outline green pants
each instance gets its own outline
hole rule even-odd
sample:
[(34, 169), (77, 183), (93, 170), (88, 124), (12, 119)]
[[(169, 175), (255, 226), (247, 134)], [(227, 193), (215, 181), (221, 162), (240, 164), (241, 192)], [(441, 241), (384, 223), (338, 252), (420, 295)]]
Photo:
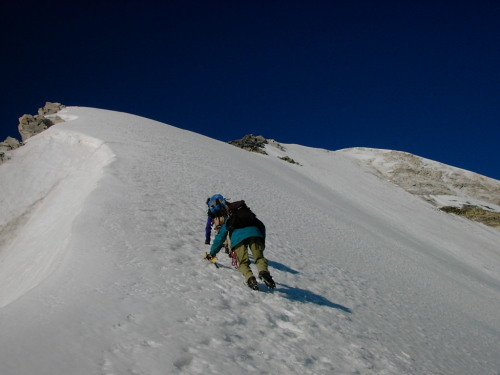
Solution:
[(257, 268), (259, 272), (264, 271), (268, 271), (268, 263), (267, 259), (263, 255), (264, 247), (264, 242), (262, 238), (258, 237), (252, 237), (245, 240), (232, 249), (236, 252), (236, 256), (239, 264), (239, 270), (247, 281), (253, 274), (250, 268), (250, 261), (247, 249), (247, 245), (251, 251)]

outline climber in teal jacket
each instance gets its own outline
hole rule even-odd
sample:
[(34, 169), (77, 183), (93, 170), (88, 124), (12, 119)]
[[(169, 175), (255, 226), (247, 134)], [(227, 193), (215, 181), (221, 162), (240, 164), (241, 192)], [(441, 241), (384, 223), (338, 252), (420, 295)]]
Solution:
[(260, 220), (256, 219), (257, 226), (249, 226), (232, 230), (230, 217), (222, 226), (219, 232), (216, 236), (211, 247), (210, 253), (210, 257), (215, 257), (222, 247), (229, 233), (230, 239), (231, 249), (235, 252), (238, 263), (238, 269), (245, 278), (248, 286), (253, 289), (258, 289), (257, 281), (250, 267), (250, 260), (248, 255), (247, 246), (252, 253), (255, 264), (259, 272), (259, 278), (265, 282), (268, 287), (275, 288), (275, 284), (268, 270), (268, 261), (263, 254), (265, 246), (265, 240), (266, 230), (264, 225)]
[[(258, 226), (252, 226), (238, 229), (234, 229), (230, 235), (230, 242), (233, 249), (237, 247), (239, 244), (248, 239), (254, 237), (262, 238), (263, 245), (265, 242), (265, 233), (266, 233), (264, 224), (258, 219)], [(215, 256), (220, 250), (222, 248), (227, 236), (231, 231), (231, 221), (230, 219), (222, 225), (219, 232), (215, 238), (211, 247), (210, 254), (211, 256)]]

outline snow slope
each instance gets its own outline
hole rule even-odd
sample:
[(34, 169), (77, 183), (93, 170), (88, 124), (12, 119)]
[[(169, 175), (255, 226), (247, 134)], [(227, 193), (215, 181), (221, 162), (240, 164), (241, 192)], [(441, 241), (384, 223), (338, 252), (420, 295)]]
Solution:
[[(416, 197), (379, 178), (348, 154), (285, 144), (286, 152), (268, 146), (269, 155), (254, 154), (197, 134), (132, 115), (90, 108), (70, 107), (60, 112), (67, 120), (34, 137), (0, 167), (0, 307), (0, 366), (2, 375), (55, 374), (488, 374), (500, 373), (500, 231), (444, 213)], [(234, 200), (245, 199), (267, 226), (266, 252), (277, 287), (275, 291), (252, 292), (222, 252), (220, 270), (202, 259), (207, 196), (219, 192)], [(303, 165), (293, 165), (276, 158), (284, 153)]]

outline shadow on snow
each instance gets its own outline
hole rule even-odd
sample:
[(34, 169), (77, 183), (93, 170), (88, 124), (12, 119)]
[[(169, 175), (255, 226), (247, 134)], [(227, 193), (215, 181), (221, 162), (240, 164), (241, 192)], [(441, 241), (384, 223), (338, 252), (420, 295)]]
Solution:
[(297, 271), (289, 267), (278, 262), (268, 260), (268, 266), (281, 271), (286, 272), (293, 274), (299, 274), (299, 271)]
[[(269, 289), (267, 290), (272, 292), (277, 291), (281, 292), (285, 298), (303, 303), (312, 303), (337, 309), (348, 313), (352, 313), (351, 309), (342, 305), (334, 303), (323, 297), (308, 290), (295, 287), (291, 287), (282, 283), (276, 283), (277, 287), (275, 290)], [(287, 266), (275, 261), (268, 261), (268, 265), (277, 270), (294, 274), (299, 274), (299, 272)], [(218, 263), (219, 267), (224, 268), (234, 268), (229, 266)]]
[(280, 283), (276, 283), (277, 285), (276, 291), (283, 293), (285, 298), (303, 303), (312, 303), (337, 309), (341, 310), (348, 313), (352, 313), (351, 309), (342, 305), (334, 303), (324, 297), (323, 297), (308, 290), (303, 289), (289, 286), (285, 284)]

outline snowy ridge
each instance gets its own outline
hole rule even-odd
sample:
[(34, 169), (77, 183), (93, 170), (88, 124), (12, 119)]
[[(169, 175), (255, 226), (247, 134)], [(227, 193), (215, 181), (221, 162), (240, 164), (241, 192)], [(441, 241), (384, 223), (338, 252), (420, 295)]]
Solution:
[[(137, 116), (89, 108), (69, 107), (62, 114), (73, 120), (52, 127), (47, 135), (34, 137), (27, 146), (42, 149), (56, 166), (31, 167), (41, 153), (17, 150), (9, 161), (0, 166), (0, 184), (4, 184), (4, 176), (24, 164), (26, 170), (12, 181), (12, 186), (2, 197), (1, 205), (26, 213), (26, 220), (18, 221), (0, 235), (0, 256), (28, 249), (49, 258), (53, 247), (65, 244), (57, 262), (51, 262), (49, 273), (14, 298), (6, 299), (0, 311), (0, 361), (3, 374), (244, 374), (497, 374), (500, 364), (497, 345), (500, 338), (500, 272), (499, 231), (450, 216), (372, 174), (347, 154), (285, 144), (286, 154), (302, 165), (289, 164), (275, 157), (283, 151), (267, 146), (268, 156), (250, 153), (209, 138)], [(239, 272), (231, 268), (229, 259), (220, 253), (220, 270), (202, 259), (207, 196), (219, 192), (234, 200), (245, 199), (267, 226), (266, 254), (278, 288), (255, 293), (246, 287)], [(9, 247), (33, 235), (27, 222), (36, 219), (42, 236), (46, 231), (51, 240)], [(12, 276), (12, 282), (22, 282), (46, 262), (32, 256), (24, 269)], [(94, 140), (95, 152), (80, 151), (72, 140)], [(40, 201), (38, 212), (29, 211), (34, 199), (25, 197), (51, 196)], [(0, 266), (10, 270), (10, 259), (2, 258)], [(76, 193), (76, 185), (87, 184), (84, 194)], [(59, 181), (57, 194), (48, 194), (55, 181)], [(1, 283), (1, 295), (14, 295)], [(32, 194), (16, 194), (28, 185)], [(27, 177), (42, 184), (25, 184)], [(12, 212), (1, 223), (11, 222)], [(71, 200), (77, 209), (66, 207)]]
[(448, 206), (459, 207), (466, 205), (473, 205), (492, 212), (500, 212), (500, 181), (495, 180), (463, 169), (454, 167), (404, 152), (397, 151), (365, 148), (353, 148), (341, 150), (375, 171), (381, 176), (387, 179), (411, 193), (421, 197), (438, 207)]
[(2, 169), (2, 173), (10, 178), (3, 178), (0, 183), (0, 189), (6, 198), (2, 203), (4, 213), (0, 218), (0, 242), (2, 246), (0, 256), (0, 307), (3, 307), (37, 285), (53, 271), (64, 255), (71, 232), (71, 224), (83, 207), (86, 197), (91, 192), (102, 175), (102, 168), (112, 160), (113, 154), (101, 141), (84, 135), (63, 130), (55, 131), (49, 129), (31, 140), (17, 152), (16, 163), (8, 163)]

